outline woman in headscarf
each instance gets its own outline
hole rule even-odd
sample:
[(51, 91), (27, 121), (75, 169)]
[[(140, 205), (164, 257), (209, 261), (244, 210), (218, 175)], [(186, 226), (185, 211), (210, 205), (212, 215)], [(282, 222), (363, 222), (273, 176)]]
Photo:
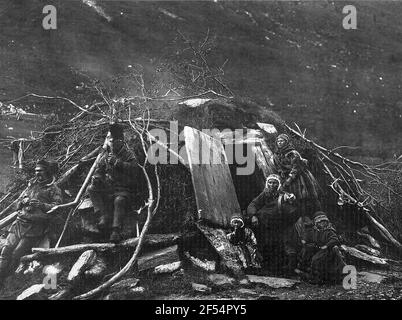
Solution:
[(283, 182), (281, 188), (282, 191), (286, 191), (295, 195), (297, 203), (297, 206), (302, 216), (311, 216), (311, 214), (320, 209), (319, 194), (320, 188), (315, 178), (307, 167), (307, 160), (302, 158), (298, 151), (295, 150), (288, 135), (284, 134), (280, 134), (276, 139), (276, 150), (273, 158), (275, 167)]

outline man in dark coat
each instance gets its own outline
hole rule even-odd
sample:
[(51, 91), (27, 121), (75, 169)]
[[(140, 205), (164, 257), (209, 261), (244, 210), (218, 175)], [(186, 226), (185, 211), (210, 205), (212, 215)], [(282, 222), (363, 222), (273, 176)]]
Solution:
[(313, 225), (307, 225), (301, 228), (295, 228), (301, 230), (300, 237), (302, 245), (300, 256), (299, 266), (303, 271), (307, 272), (310, 280), (315, 283), (332, 282), (339, 282), (341, 278), (343, 267), (346, 265), (339, 249), (341, 243), (335, 229), (324, 212), (318, 211), (313, 216)]
[(247, 209), (247, 217), (251, 219), (251, 223), (255, 229), (260, 249), (264, 257), (265, 263), (267, 263), (267, 257), (273, 249), (280, 247), (284, 247), (286, 258), (287, 256), (287, 269), (294, 270), (296, 266), (296, 251), (288, 244), (292, 243), (286, 240), (289, 235), (288, 229), (292, 227), (297, 220), (299, 216), (297, 209), (294, 204), (295, 198), (293, 194), (278, 191), (281, 189), (281, 180), (279, 176), (275, 174), (271, 174), (267, 179), (265, 188), (262, 193), (255, 198), (250, 204)]
[(62, 193), (59, 187), (54, 184), (55, 176), (54, 178), (56, 163), (43, 160), (37, 162), (35, 169), (35, 178), (29, 182), (29, 186), (22, 196), (17, 206), (18, 214), (16, 219), (9, 228), (5, 244), (0, 253), (0, 283), (18, 266), (20, 258), (24, 255), (28, 254), (33, 247), (37, 246), (46, 235), (52, 215), (46, 213), (54, 207), (62, 203)]
[(91, 184), (87, 189), (94, 207), (95, 213), (98, 213), (100, 217), (98, 227), (100, 230), (105, 231), (109, 228), (112, 219), (112, 231), (110, 237), (110, 241), (115, 242), (121, 241), (121, 237), (123, 219), (125, 214), (130, 207), (132, 196), (136, 181), (139, 177), (140, 171), (135, 155), (129, 151), (125, 145), (123, 129), (121, 125), (117, 124), (111, 124), (108, 135), (107, 153), (102, 157), (98, 166), (93, 176)]

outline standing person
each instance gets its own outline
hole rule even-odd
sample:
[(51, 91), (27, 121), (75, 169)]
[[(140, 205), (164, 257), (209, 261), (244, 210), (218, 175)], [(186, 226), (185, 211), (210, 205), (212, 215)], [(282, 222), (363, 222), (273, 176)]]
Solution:
[(261, 268), (260, 262), (261, 258), (257, 248), (257, 241), (253, 232), (251, 229), (245, 227), (243, 219), (239, 214), (231, 218), (231, 226), (234, 230), (230, 233), (226, 235), (229, 241), (235, 248), (240, 261), (245, 269), (256, 269)]
[(18, 214), (16, 219), (9, 229), (5, 244), (0, 253), (0, 284), (18, 266), (20, 258), (24, 255), (30, 252), (33, 247), (37, 246), (47, 233), (51, 217), (47, 212), (54, 207), (62, 203), (62, 191), (54, 184), (56, 169), (56, 163), (43, 160), (36, 162), (35, 173), (35, 178), (29, 182), (29, 186), (22, 196), (20, 201), (17, 206)]
[(295, 195), (297, 201), (297, 205), (303, 217), (322, 208), (319, 201), (319, 192), (320, 188), (315, 178), (307, 167), (307, 160), (302, 158), (298, 151), (295, 150), (291, 143), (289, 136), (285, 134), (280, 134), (276, 139), (276, 149), (273, 160), (277, 172), (283, 180), (281, 190), (286, 191)]
[(107, 231), (112, 223), (112, 231), (109, 239), (113, 242), (118, 242), (122, 240), (122, 227), (124, 216), (129, 208), (136, 181), (138, 181), (140, 172), (135, 156), (126, 148), (124, 140), (124, 134), (122, 126), (118, 124), (111, 124), (108, 135), (107, 152), (101, 159), (90, 184), (88, 190), (95, 211), (99, 216), (98, 228), (102, 231)]
[(267, 257), (271, 252), (279, 246), (285, 248), (285, 254), (287, 258), (289, 266), (286, 267), (293, 270), (296, 266), (296, 253), (291, 247), (286, 245), (290, 241), (287, 241), (288, 234), (287, 229), (295, 223), (299, 216), (296, 206), (294, 204), (295, 199), (294, 195), (281, 191), (281, 178), (276, 174), (272, 174), (267, 177), (265, 188), (262, 193), (255, 198), (249, 205), (247, 209), (247, 217), (251, 219), (251, 225), (255, 228), (258, 241), (264, 258), (264, 262), (268, 262)]

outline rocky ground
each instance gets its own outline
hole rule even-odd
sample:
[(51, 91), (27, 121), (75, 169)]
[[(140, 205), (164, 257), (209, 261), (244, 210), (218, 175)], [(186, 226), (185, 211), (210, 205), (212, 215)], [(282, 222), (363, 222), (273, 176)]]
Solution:
[[(402, 299), (402, 272), (387, 272), (379, 270), (371, 270), (366, 273), (362, 272), (358, 272), (357, 287), (353, 290), (346, 290), (340, 285), (333, 286), (327, 285), (314, 285), (303, 282), (297, 283), (292, 288), (281, 288), (275, 289), (263, 284), (241, 284), (237, 283), (233, 284), (227, 283), (217, 285), (205, 278), (198, 278), (186, 273), (177, 272), (168, 283), (174, 286), (175, 283), (180, 282), (197, 281), (206, 285), (211, 288), (211, 292), (202, 293), (189, 289), (185, 292), (172, 292), (167, 294), (161, 290), (150, 289), (155, 292), (154, 298), (161, 299), (172, 299), (176, 300), (185, 299), (235, 299), (268, 300), (379, 300), (398, 300)], [(169, 291), (174, 291), (171, 286)]]
[[(402, 270), (384, 270), (371, 268), (358, 270), (356, 289), (344, 289), (342, 285), (315, 285), (304, 282), (297, 278), (288, 279), (262, 276), (252, 276), (237, 280), (227, 275), (204, 271), (198, 268), (185, 266), (185, 267), (169, 274), (156, 275), (151, 273), (143, 274), (137, 279), (131, 276), (127, 277), (113, 286), (111, 290), (96, 298), (103, 300), (127, 299), (140, 300), (220, 300), (224, 299), (239, 300), (402, 300)], [(5, 290), (4, 287), (0, 294), (0, 300), (13, 300), (34, 282), (39, 282), (43, 274), (37, 273), (10, 278)], [(33, 296), (30, 298), (36, 300), (49, 299), (50, 294), (58, 291), (45, 292)]]

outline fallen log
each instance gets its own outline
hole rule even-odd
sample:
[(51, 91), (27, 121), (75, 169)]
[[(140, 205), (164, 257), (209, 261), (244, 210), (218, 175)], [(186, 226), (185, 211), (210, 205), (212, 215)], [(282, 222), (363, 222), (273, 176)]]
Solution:
[[(27, 255), (21, 258), (21, 262), (25, 263), (34, 260), (39, 260), (44, 258), (63, 255), (68, 254), (76, 254), (81, 253), (87, 250), (94, 250), (98, 252), (102, 252), (115, 249), (134, 248), (138, 245), (139, 238), (131, 238), (116, 244), (114, 243), (98, 243), (80, 244), (56, 248), (51, 248), (47, 249), (43, 248), (33, 248), (32, 250), (33, 254)], [(150, 247), (165, 246), (172, 245), (178, 243), (181, 237), (181, 233), (175, 233), (171, 234), (153, 234), (145, 235), (144, 244)]]
[(171, 273), (178, 270), (182, 267), (182, 262), (180, 261), (176, 261), (176, 262), (160, 265), (154, 268), (153, 274), (160, 274)]
[(363, 245), (359, 244), (355, 246), (355, 248), (361, 251), (376, 257), (379, 257), (380, 255), (380, 251), (372, 248), (366, 245)]
[(148, 253), (139, 257), (138, 262), (138, 270), (141, 271), (152, 269), (158, 266), (167, 264), (175, 262), (180, 260), (178, 249), (178, 245), (175, 245), (170, 247)]
[(33, 254), (27, 255), (21, 258), (21, 262), (28, 262), (34, 260), (38, 260), (49, 257), (54, 256), (58, 256), (68, 254), (75, 254), (90, 250), (100, 251), (100, 252), (113, 249), (119, 248), (136, 247), (138, 243), (138, 238), (133, 238), (124, 241), (118, 244), (110, 243), (100, 243), (80, 244), (63, 247), (46, 249), (40, 248), (33, 248), (32, 250)]
[(17, 300), (45, 300), (45, 296), (43, 292), (45, 288), (46, 285), (44, 284), (35, 284), (23, 291), (16, 299)]
[(216, 270), (216, 263), (215, 261), (201, 260), (196, 257), (191, 256), (189, 252), (186, 251), (184, 254), (191, 262), (193, 265), (206, 271), (211, 272), (212, 270), (212, 272)]
[(346, 246), (347, 245), (342, 245), (341, 247), (343, 250), (345, 252), (351, 257), (355, 259), (373, 264), (379, 266), (385, 267), (389, 265), (386, 260), (386, 259), (379, 258), (363, 252), (355, 248)]

